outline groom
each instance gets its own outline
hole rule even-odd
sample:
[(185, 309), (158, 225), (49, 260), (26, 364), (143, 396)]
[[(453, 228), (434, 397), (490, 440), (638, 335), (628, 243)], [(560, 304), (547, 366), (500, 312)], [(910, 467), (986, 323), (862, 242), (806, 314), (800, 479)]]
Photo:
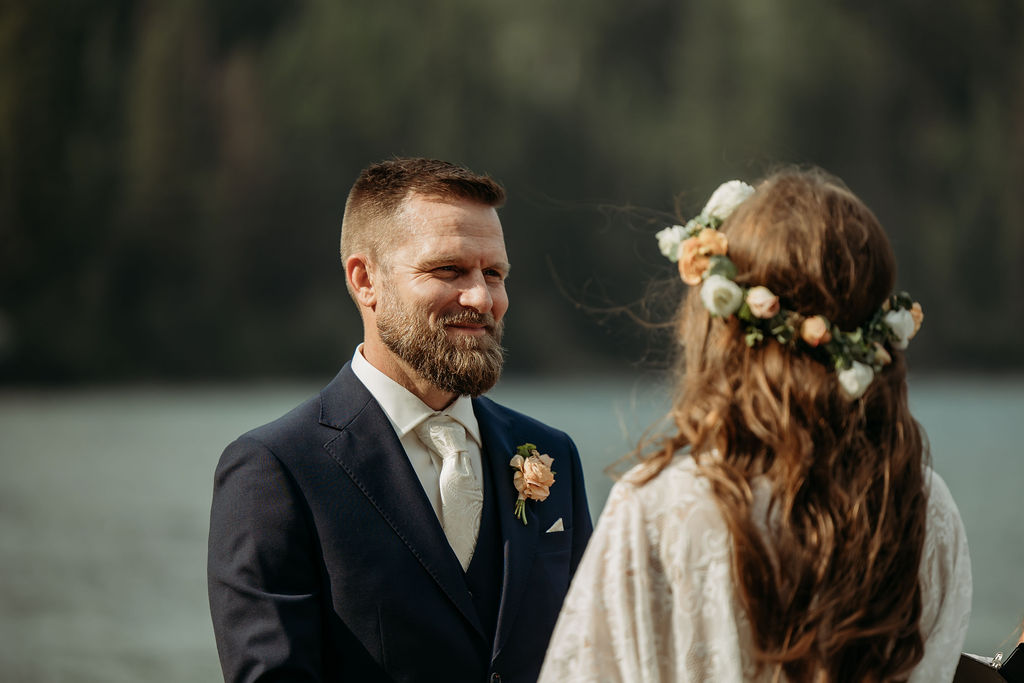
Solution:
[[(220, 658), (226, 681), (324, 681), (523, 682), (536, 680), (561, 603), (592, 530), (577, 449), (566, 434), (479, 396), (498, 380), (502, 364), (501, 333), (508, 300), (504, 285), (509, 269), (497, 208), (504, 202), (504, 189), (489, 178), (444, 162), (422, 159), (394, 159), (365, 168), (350, 191), (343, 220), (341, 250), (349, 292), (361, 313), (365, 339), (332, 382), (319, 394), (277, 420), (245, 434), (225, 449), (216, 472), (209, 543), (209, 598)], [(529, 461), (526, 487), (510, 463), (519, 446), (529, 443), (553, 459), (554, 484), (546, 476), (543, 457)], [(525, 511), (517, 517), (518, 489), (525, 490)]]

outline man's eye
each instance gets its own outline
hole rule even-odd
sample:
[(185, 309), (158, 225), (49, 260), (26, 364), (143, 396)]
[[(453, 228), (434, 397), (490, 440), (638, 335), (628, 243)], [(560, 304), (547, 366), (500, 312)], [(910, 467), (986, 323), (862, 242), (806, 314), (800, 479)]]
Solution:
[(493, 269), (489, 269), (484, 271), (484, 272), (487, 277), (494, 278), (500, 280), (504, 280), (504, 274), (500, 271)]

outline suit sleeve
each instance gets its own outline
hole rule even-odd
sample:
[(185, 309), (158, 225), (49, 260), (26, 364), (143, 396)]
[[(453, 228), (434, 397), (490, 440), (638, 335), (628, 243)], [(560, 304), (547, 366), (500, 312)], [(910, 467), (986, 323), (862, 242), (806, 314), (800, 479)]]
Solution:
[(593, 531), (593, 526), (583, 476), (581, 460), (574, 442), (567, 437), (573, 465), (572, 479), (573, 497), (573, 537), (570, 564), (570, 575), (574, 574), (580, 562), (587, 544)]
[(318, 605), (319, 580), (314, 559), (316, 549), (309, 513), (297, 486), (280, 461), (261, 443), (244, 437), (228, 446), (221, 458), (215, 476), (208, 551), (208, 590), (214, 629), (225, 681), (232, 683), (267, 681), (321, 681), (321, 618)]

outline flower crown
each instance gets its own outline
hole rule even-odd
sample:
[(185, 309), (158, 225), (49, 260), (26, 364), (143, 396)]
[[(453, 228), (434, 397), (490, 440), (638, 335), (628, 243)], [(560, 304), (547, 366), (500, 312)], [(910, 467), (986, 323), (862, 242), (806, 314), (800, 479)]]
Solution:
[(778, 297), (765, 286), (746, 287), (735, 282), (737, 267), (727, 256), (728, 240), (718, 229), (735, 208), (756, 191), (743, 181), (733, 180), (723, 184), (714, 192), (701, 213), (682, 226), (674, 225), (656, 233), (659, 249), (670, 260), (678, 264), (681, 279), (690, 286), (701, 285), (700, 296), (702, 303), (712, 315), (728, 318), (734, 314), (745, 326), (745, 341), (751, 348), (770, 336), (785, 346), (794, 347), (799, 342), (809, 347), (823, 350), (832, 360), (842, 392), (852, 400), (864, 394), (877, 372), (893, 360), (885, 345), (904, 350), (920, 328), (923, 318), (922, 307), (905, 292), (891, 295), (866, 323), (849, 332), (841, 330), (821, 315), (807, 316), (782, 308)]

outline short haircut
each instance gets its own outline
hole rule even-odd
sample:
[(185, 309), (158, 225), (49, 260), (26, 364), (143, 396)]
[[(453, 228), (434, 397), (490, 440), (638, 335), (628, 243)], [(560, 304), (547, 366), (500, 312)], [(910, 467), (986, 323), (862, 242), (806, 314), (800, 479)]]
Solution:
[(377, 261), (386, 258), (385, 247), (394, 240), (395, 218), (402, 208), (404, 202), (412, 193), (445, 200), (462, 200), (496, 208), (503, 205), (506, 197), (504, 188), (491, 178), (445, 161), (422, 158), (394, 158), (368, 166), (359, 175), (348, 195), (342, 226), (340, 252), (343, 264), (353, 253), (364, 252)]

